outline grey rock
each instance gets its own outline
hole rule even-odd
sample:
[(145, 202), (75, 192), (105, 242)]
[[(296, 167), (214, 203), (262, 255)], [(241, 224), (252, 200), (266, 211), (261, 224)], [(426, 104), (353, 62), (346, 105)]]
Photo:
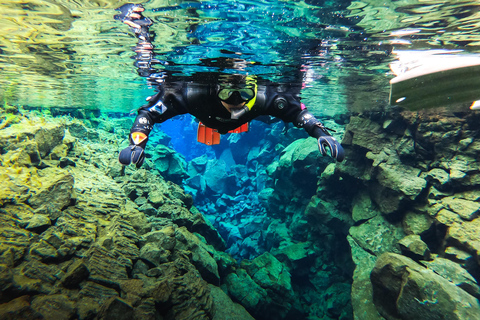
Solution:
[(371, 199), (367, 191), (365, 190), (361, 190), (356, 195), (353, 200), (352, 205), (352, 217), (355, 222), (372, 218), (380, 213), (376, 208)]
[(433, 223), (433, 219), (428, 216), (428, 215), (415, 212), (409, 210), (404, 216), (402, 221), (403, 229), (406, 234), (413, 234), (420, 235), (427, 231), (432, 227)]
[(422, 241), (420, 235), (408, 235), (402, 239), (398, 242), (400, 246), (402, 253), (407, 256), (415, 260), (431, 260), (431, 253), (426, 243)]
[(433, 168), (435, 169), (432, 169), (427, 173), (425, 178), (428, 182), (432, 183), (434, 187), (440, 190), (444, 189), (445, 187), (449, 182), (450, 177), (449, 173), (442, 169), (438, 168)]
[(262, 304), (266, 298), (268, 294), (266, 290), (264, 289), (254, 281), (251, 278), (248, 274), (244, 269), (238, 269), (236, 273), (232, 273), (227, 276), (225, 280), (230, 295), (250, 312), (255, 310), (261, 308)]
[(351, 289), (351, 301), (355, 320), (382, 320), (384, 319), (378, 312), (373, 302), (373, 291), (372, 284), (370, 280), (370, 275), (371, 271), (375, 265), (376, 260), (376, 256), (366, 251), (359, 245), (356, 242), (351, 236), (347, 236), (347, 239), (351, 248), (352, 258), (356, 266), (353, 276), (353, 281)]
[(390, 165), (383, 163), (378, 166), (379, 170), (377, 177), (378, 182), (385, 187), (401, 193), (408, 197), (409, 199), (414, 200), (421, 192), (425, 188), (427, 183), (425, 179), (419, 177), (421, 170), (411, 167), (399, 165)]
[(162, 263), (168, 262), (168, 258), (170, 254), (170, 252), (160, 247), (153, 243), (148, 242), (140, 250), (140, 255), (139, 255), (142, 260), (156, 267)]
[(79, 284), (87, 279), (89, 275), (89, 271), (83, 260), (77, 260), (70, 266), (69, 267), (65, 275), (61, 280), (61, 283), (64, 287), (69, 288), (73, 288), (79, 285)]
[(39, 152), (42, 158), (46, 156), (52, 149), (61, 144), (65, 134), (65, 129), (63, 126), (56, 124), (46, 124), (39, 129), (35, 134), (35, 140), (38, 146)]
[(31, 306), (33, 310), (42, 315), (43, 318), (48, 319), (52, 319), (67, 320), (72, 319), (75, 314), (75, 304), (67, 298), (67, 296), (60, 294), (56, 294), (54, 295), (49, 295), (45, 296), (39, 295), (35, 296), (32, 301)]
[(61, 171), (48, 171), (48, 176), (45, 176), (42, 180), (42, 186), (29, 200), (29, 204), (34, 208), (40, 210), (47, 210), (50, 208), (60, 210), (69, 205), (73, 196), (73, 190), (74, 180), (72, 175)]
[(386, 221), (382, 214), (375, 217), (358, 226), (351, 227), (349, 231), (352, 238), (365, 250), (373, 253), (378, 256), (385, 252), (394, 252), (401, 253), (397, 246), (397, 242), (405, 236), (404, 232), (400, 227), (393, 225)]
[(32, 218), (29, 220), (27, 226), (24, 228), (30, 231), (39, 232), (41, 232), (46, 229), (51, 225), (51, 221), (47, 215), (41, 214), (34, 214)]
[(0, 318), (4, 320), (16, 320), (20, 319), (39, 320), (45, 318), (39, 313), (38, 313), (31, 308), (30, 300), (30, 296), (24, 295), (17, 298), (13, 299), (6, 303), (0, 304)]
[(211, 293), (212, 298), (214, 307), (216, 311), (213, 320), (223, 320), (227, 319), (232, 320), (254, 320), (254, 318), (246, 311), (244, 307), (239, 304), (232, 301), (229, 296), (218, 287), (210, 285)]
[(129, 320), (133, 319), (134, 312), (133, 308), (129, 303), (122, 299), (118, 297), (111, 297), (103, 304), (98, 316), (98, 319), (105, 320)]
[(462, 219), (470, 221), (477, 217), (478, 213), (480, 209), (480, 203), (454, 197), (447, 197), (442, 199), (442, 203), (445, 207), (454, 212), (458, 214)]
[(437, 274), (448, 280), (472, 295), (478, 299), (480, 296), (480, 288), (475, 278), (457, 263), (452, 261), (451, 260), (436, 256), (432, 261), (421, 261), (421, 263), (429, 269), (433, 271)]
[(374, 302), (381, 314), (388, 319), (434, 320), (441, 319), (480, 319), (480, 305), (477, 299), (444, 278), (416, 263), (407, 257), (392, 253), (385, 253), (379, 257), (371, 274), (374, 296)]

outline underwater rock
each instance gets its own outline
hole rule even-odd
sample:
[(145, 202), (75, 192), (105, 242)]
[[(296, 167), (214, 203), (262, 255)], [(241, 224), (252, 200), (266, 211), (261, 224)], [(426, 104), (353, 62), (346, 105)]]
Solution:
[[(2, 157), (7, 161), (18, 165), (19, 166), (24, 166), (28, 167), (35, 166), (39, 166), (41, 161), (42, 161), (41, 156), (39, 152), (37, 143), (33, 140), (26, 140), (28, 141), (23, 141), (14, 145), (15, 149), (9, 151)], [(9, 146), (7, 148), (9, 149), (13, 146)]]
[(22, 119), (20, 123), (11, 126), (1, 130), (0, 133), (0, 149), (11, 150), (20, 148), (27, 157), (20, 156), (20, 159), (25, 159), (18, 162), (22, 164), (38, 163), (39, 159), (47, 156), (53, 148), (61, 144), (64, 136), (65, 128), (63, 125), (52, 122), (46, 122), (40, 123), (30, 122), (26, 119)]
[(51, 224), (51, 221), (48, 216), (47, 216), (43, 214), (34, 214), (32, 218), (29, 220), (27, 225), (24, 229), (38, 233), (40, 233), (47, 229)]
[(422, 172), (418, 169), (410, 167), (398, 165), (390, 165), (381, 163), (378, 167), (379, 171), (377, 178), (378, 182), (385, 187), (401, 193), (413, 201), (417, 197), (426, 186), (426, 181), (418, 176)]
[(476, 202), (454, 197), (446, 197), (441, 200), (442, 205), (446, 208), (458, 214), (462, 219), (471, 221), (477, 217), (480, 210), (480, 204)]
[[(193, 222), (191, 228), (191, 232), (198, 233), (203, 236), (207, 243), (211, 244), (217, 250), (224, 251), (226, 248), (226, 244), (222, 237), (221, 237), (219, 233), (213, 226), (208, 219), (206, 219), (200, 212), (196, 212), (193, 217)], [(194, 212), (193, 208), (189, 211)]]
[(371, 199), (367, 190), (362, 190), (356, 194), (352, 202), (352, 217), (355, 222), (366, 220), (372, 218), (380, 213), (376, 208)]
[(212, 320), (223, 320), (227, 319), (232, 320), (254, 320), (254, 318), (246, 311), (244, 307), (237, 303), (234, 303), (227, 294), (222, 291), (223, 290), (210, 284), (211, 294), (215, 310), (215, 315)]
[(27, 231), (17, 226), (17, 220), (2, 213), (0, 216), (0, 252), (2, 252), (1, 259), (1, 263), (12, 266), (22, 260), (31, 243), (35, 242), (37, 240), (32, 232)]
[(383, 253), (390, 252), (401, 253), (396, 243), (405, 236), (403, 229), (388, 223), (382, 215), (379, 215), (357, 226), (352, 226), (349, 231), (351, 237), (365, 250), (378, 256)]
[(446, 189), (450, 179), (450, 176), (448, 172), (442, 169), (438, 168), (432, 168), (426, 175), (425, 179), (430, 183), (436, 188), (439, 190), (444, 190)]
[(5, 301), (6, 296), (8, 291), (12, 286), (13, 277), (13, 273), (11, 267), (13, 266), (1, 263), (0, 266), (0, 301)]
[(89, 276), (89, 280), (96, 282), (100, 284), (115, 288), (119, 287), (120, 281), (128, 279), (127, 268), (131, 262), (105, 248), (95, 244), (90, 250), (89, 255), (88, 253), (89, 258), (87, 262), (87, 266), (90, 272)]
[(354, 319), (363, 320), (382, 320), (384, 319), (378, 312), (373, 302), (373, 288), (370, 279), (370, 274), (375, 265), (377, 257), (363, 249), (351, 236), (347, 236), (347, 239), (351, 248), (352, 258), (356, 266), (353, 276), (353, 281), (351, 289), (351, 301), (354, 315)]
[(52, 295), (44, 296), (39, 295), (35, 296), (32, 300), (31, 305), (32, 309), (42, 316), (45, 319), (70, 319), (74, 317), (76, 313), (74, 303), (68, 299), (68, 297), (62, 294), (56, 294)]
[(351, 298), (350, 291), (351, 291), (349, 283), (340, 283), (335, 283), (326, 290), (325, 294), (326, 300), (327, 298), (326, 304), (327, 312), (328, 316), (334, 319), (346, 319), (350, 318), (352, 313), (350, 300)]
[(178, 257), (176, 260), (159, 266), (161, 276), (152, 289), (151, 295), (154, 299), (158, 310), (169, 319), (209, 319), (213, 318), (215, 312), (209, 286), (202, 278), (194, 266), (183, 257)]
[(140, 250), (139, 257), (145, 262), (156, 267), (163, 263), (168, 262), (168, 260), (170, 253), (168, 251), (154, 243), (146, 243)]
[(23, 262), (17, 267), (14, 270), (13, 286), (20, 292), (33, 295), (38, 294), (49, 294), (51, 293), (56, 282), (63, 277), (64, 273), (57, 265), (43, 263), (35, 259), (30, 259)]
[(193, 204), (193, 199), (191, 195), (187, 193), (180, 187), (176, 184), (170, 181), (166, 182), (168, 189), (168, 193), (172, 198), (180, 200), (188, 210), (189, 209), (191, 208)]
[(184, 227), (176, 228), (175, 234), (176, 242), (176, 250), (183, 250), (191, 252), (191, 263), (195, 266), (202, 276), (203, 279), (210, 283), (217, 285), (219, 284), (220, 278), (218, 271), (218, 267), (216, 262), (210, 254), (208, 249), (204, 243), (199, 240), (199, 238), (192, 234)]
[(414, 234), (421, 235), (431, 229), (433, 224), (433, 219), (425, 214), (414, 212), (409, 210), (404, 216), (402, 222), (403, 229), (406, 234)]
[(61, 144), (65, 134), (65, 127), (61, 125), (57, 124), (48, 124), (41, 127), (35, 134), (34, 138), (38, 146), (38, 150), (42, 158), (43, 158), (53, 150), (53, 149)]
[(73, 288), (78, 286), (82, 282), (87, 279), (89, 275), (89, 271), (83, 260), (76, 260), (73, 264), (69, 266), (65, 276), (61, 279), (61, 283), (64, 287), (69, 288)]
[(402, 254), (411, 258), (416, 261), (421, 260), (431, 260), (431, 253), (426, 243), (422, 241), (420, 235), (408, 235), (399, 241), (398, 243), (400, 247)]
[(371, 151), (376, 154), (380, 153), (384, 147), (385, 142), (387, 135), (384, 131), (381, 125), (369, 119), (363, 117), (355, 116), (351, 116), (348, 124), (345, 129), (345, 135), (342, 144), (358, 147)]
[(28, 201), (31, 206), (36, 209), (48, 212), (52, 209), (60, 210), (69, 205), (73, 196), (73, 191), (74, 179), (72, 175), (59, 170), (43, 169), (45, 176), (40, 180), (42, 187), (32, 195)]
[[(307, 198), (313, 195), (317, 187), (317, 177), (327, 166), (332, 160), (327, 157), (322, 157), (318, 150), (317, 140), (308, 138), (296, 140), (284, 149), (281, 155), (272, 177), (275, 181), (275, 191), (280, 194), (284, 201), (293, 199), (297, 195), (301, 195), (302, 198)], [(272, 166), (267, 172), (274, 168)]]
[(91, 281), (87, 281), (80, 284), (81, 289), (78, 294), (78, 300), (77, 305), (78, 313), (81, 319), (87, 319), (95, 316), (99, 312), (101, 307), (109, 298), (118, 296), (119, 294), (116, 290), (99, 284)]
[(189, 176), (186, 170), (187, 164), (185, 160), (177, 153), (171, 149), (166, 147), (162, 145), (157, 145), (152, 160), (154, 163), (154, 168), (158, 170), (161, 174), (170, 180), (177, 183), (181, 183), (181, 181)]
[(348, 228), (354, 224), (351, 215), (345, 212), (340, 211), (332, 202), (325, 201), (317, 196), (313, 196), (307, 206), (305, 210), (305, 215), (307, 219), (315, 224), (324, 224), (334, 229), (338, 229), (338, 231), (343, 231), (347, 233)]
[(36, 243), (31, 245), (29, 252), (29, 255), (32, 256), (39, 258), (41, 261), (46, 262), (52, 262), (52, 260), (54, 260), (59, 257), (59, 254), (56, 248), (51, 245), (45, 241), (41, 240), (40, 241)]
[(441, 276), (467, 292), (478, 299), (480, 296), (480, 288), (475, 278), (457, 263), (447, 259), (437, 256), (436, 255), (432, 261), (421, 261), (420, 263), (437, 274)]
[(67, 156), (68, 148), (68, 146), (64, 144), (62, 144), (55, 146), (51, 151), (48, 157), (52, 160), (59, 160)]
[(257, 317), (257, 313), (261, 313), (266, 306), (264, 304), (264, 300), (267, 298), (268, 292), (264, 289), (254, 281), (253, 281), (245, 269), (238, 268), (235, 273), (230, 273), (225, 279), (229, 294), (250, 312), (255, 317)]
[(373, 286), (373, 299), (378, 310), (386, 319), (409, 319), (413, 320), (420, 319), (476, 319), (480, 317), (480, 305), (477, 299), (444, 278), (418, 264), (409, 258), (393, 253), (385, 253), (378, 258), (371, 274), (371, 279)]
[(314, 255), (314, 251), (311, 248), (311, 243), (307, 242), (302, 242), (289, 245), (279, 250), (272, 250), (272, 254), (281, 262), (285, 264), (289, 269), (290, 273), (301, 269), (302, 265), (309, 265), (307, 260)]
[(229, 175), (227, 171), (226, 164), (223, 160), (209, 160), (206, 171), (204, 176), (207, 187), (215, 194), (232, 194), (233, 190), (231, 186), (235, 186), (235, 179), (233, 175)]
[(208, 163), (208, 156), (205, 154), (201, 156), (196, 158), (195, 158), (188, 162), (187, 169), (188, 174), (193, 178), (194, 177), (198, 175), (200, 175), (199, 176), (204, 174)]
[(100, 140), (99, 139), (99, 132), (96, 130), (88, 128), (83, 124), (79, 121), (74, 121), (66, 125), (66, 127), (70, 135), (75, 138), (82, 140), (87, 140), (85, 139), (96, 141)]
[(97, 317), (102, 320), (129, 320), (133, 318), (134, 311), (132, 306), (122, 299), (118, 297), (111, 297), (103, 304)]
[(439, 212), (435, 218), (438, 221), (447, 225), (448, 227), (447, 233), (445, 239), (448, 243), (452, 243), (461, 249), (463, 249), (468, 252), (476, 255), (480, 254), (480, 236), (478, 232), (480, 225), (480, 219), (478, 218), (471, 221), (461, 221), (457, 214), (452, 212), (451, 215), (454, 215), (453, 219), (446, 221), (441, 220), (440, 218), (444, 212), (450, 212), (444, 209)]
[[(293, 298), (294, 294), (292, 289), (291, 280), (291, 276), (286, 267), (271, 254), (267, 252), (251, 261), (243, 261), (242, 266), (247, 272), (253, 281), (266, 291), (267, 295), (263, 306), (256, 306), (257, 310), (254, 314), (254, 316), (258, 317), (258, 311), (264, 308), (275, 315), (268, 315), (270, 317), (283, 319), (292, 307)], [(274, 305), (278, 306), (274, 309), (270, 307)]]
[(44, 319), (42, 315), (34, 311), (31, 307), (30, 301), (31, 297), (27, 295), (23, 295), (10, 301), (6, 303), (0, 304), (0, 318), (6, 320), (29, 319), (33, 320), (37, 320)]

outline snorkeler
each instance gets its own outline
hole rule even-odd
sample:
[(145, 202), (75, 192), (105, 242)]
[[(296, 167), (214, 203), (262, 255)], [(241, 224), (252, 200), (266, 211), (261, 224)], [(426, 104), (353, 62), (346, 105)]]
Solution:
[[(218, 144), (220, 134), (246, 131), (249, 122), (258, 117), (266, 115), (275, 117), (287, 122), (293, 122), (298, 128), (302, 128), (311, 136), (317, 139), (319, 148), (322, 155), (327, 155), (327, 147), (332, 157), (339, 161), (344, 159), (344, 150), (338, 141), (332, 137), (322, 123), (313, 116), (300, 101), (299, 97), (301, 85), (270, 84), (268, 85), (257, 83), (256, 77), (239, 74), (218, 76), (218, 81), (205, 84), (186, 81), (169, 85), (162, 80), (157, 94), (147, 99), (148, 103), (140, 108), (137, 116), (131, 129), (129, 138), (130, 146), (122, 150), (119, 155), (119, 161), (124, 165), (135, 164), (138, 169), (143, 164), (145, 157), (145, 150), (149, 135), (155, 123), (161, 123), (178, 115), (190, 113), (200, 121), (199, 128), (198, 141), (208, 144)], [(135, 50), (137, 52), (136, 63), (140, 75), (149, 77), (153, 81), (162, 79), (152, 79), (156, 70), (149, 66), (153, 60), (153, 48), (149, 31), (152, 21), (141, 14), (145, 9), (139, 4), (126, 4), (117, 9), (122, 13), (114, 17), (132, 28), (139, 41)], [(239, 63), (244, 60), (232, 60), (232, 64)]]

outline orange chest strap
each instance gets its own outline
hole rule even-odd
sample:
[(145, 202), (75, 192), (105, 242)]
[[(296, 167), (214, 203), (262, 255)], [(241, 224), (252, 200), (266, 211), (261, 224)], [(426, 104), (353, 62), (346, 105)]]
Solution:
[[(197, 141), (201, 143), (203, 143), (207, 145), (215, 145), (220, 143), (220, 133), (215, 129), (210, 128), (204, 125), (204, 124), (200, 122), (198, 126), (197, 135)], [(229, 131), (228, 133), (240, 133), (247, 132), (249, 127), (248, 123), (245, 123), (237, 128)]]

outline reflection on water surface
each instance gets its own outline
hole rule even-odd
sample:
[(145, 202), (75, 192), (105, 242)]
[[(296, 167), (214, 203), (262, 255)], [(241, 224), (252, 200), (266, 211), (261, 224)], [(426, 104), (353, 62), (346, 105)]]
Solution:
[[(392, 61), (391, 49), (408, 49), (453, 48), (476, 52), (479, 42), (478, 1), (378, 1), (374, 0), (329, 2), (323, 1), (231, 1), (161, 1), (146, 1), (146, 14), (154, 20), (155, 46), (157, 57), (162, 63), (156, 66), (160, 71), (166, 69), (183, 76), (201, 72), (217, 72), (218, 68), (206, 62), (216, 58), (238, 56), (251, 62), (245, 71), (276, 81), (288, 81), (291, 75), (307, 65), (306, 79), (310, 86), (303, 93), (316, 113), (341, 112), (346, 105), (355, 109), (383, 107), (387, 102), (389, 73), (388, 63)], [(0, 6), (0, 64), (1, 68), (0, 93), (7, 103), (35, 106), (57, 106), (122, 111), (127, 111), (143, 103), (143, 98), (152, 92), (145, 80), (137, 75), (130, 59), (136, 40), (125, 25), (113, 19), (114, 9), (127, 1), (83, 1), (4, 1)], [(415, 30), (415, 32), (397, 32), (400, 30)]]

